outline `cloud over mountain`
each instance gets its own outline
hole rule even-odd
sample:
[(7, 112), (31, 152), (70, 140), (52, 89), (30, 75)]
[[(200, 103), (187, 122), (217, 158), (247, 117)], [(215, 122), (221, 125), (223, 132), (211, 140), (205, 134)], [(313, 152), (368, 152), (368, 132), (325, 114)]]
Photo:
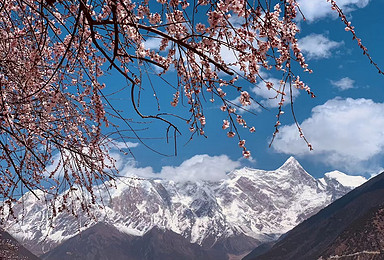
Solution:
[(132, 164), (127, 164), (121, 171), (122, 174), (127, 176), (134, 175), (147, 178), (159, 178), (167, 180), (172, 180), (176, 182), (191, 181), (218, 181), (226, 178), (228, 173), (239, 167), (240, 167), (240, 162), (231, 160), (227, 155), (211, 156), (205, 154), (200, 155), (196, 155), (184, 161), (178, 166), (163, 166), (160, 172), (156, 173), (151, 167), (139, 168)]
[(306, 136), (313, 146), (315, 151), (310, 152), (303, 142), (300, 138), (296, 127), (294, 124), (282, 127), (273, 144), (273, 148), (278, 152), (300, 156), (312, 156), (313, 159), (319, 160), (326, 164), (351, 172), (367, 171), (367, 166), (374, 167), (376, 158), (384, 153), (384, 113), (384, 103), (376, 103), (372, 100), (363, 98), (357, 99), (348, 98), (346, 99), (336, 98), (326, 102), (325, 104), (317, 106), (312, 109), (312, 115), (300, 124)]

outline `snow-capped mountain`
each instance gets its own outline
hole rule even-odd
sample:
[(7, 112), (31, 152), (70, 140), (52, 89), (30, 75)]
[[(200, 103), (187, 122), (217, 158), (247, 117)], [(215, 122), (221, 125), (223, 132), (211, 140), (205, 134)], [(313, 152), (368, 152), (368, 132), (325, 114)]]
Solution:
[[(383, 172), (329, 205), (291, 230), (281, 239), (271, 247), (265, 251), (255, 249), (251, 254), (247, 255), (244, 259), (251, 260), (305, 260), (312, 259), (317, 260), (348, 259), (380, 260), (384, 259), (384, 172)], [(329, 174), (334, 176), (338, 176), (341, 174)]]
[(251, 250), (262, 243), (274, 240), (352, 189), (366, 181), (362, 177), (358, 179), (338, 172), (328, 173), (321, 179), (315, 179), (305, 171), (295, 158), (291, 157), (279, 169), (268, 171), (244, 168), (231, 172), (226, 179), (216, 182), (203, 181), (199, 182), (176, 182), (157, 179), (141, 179), (130, 178), (119, 184), (116, 190), (112, 190), (110, 200), (106, 194), (105, 208), (95, 211), (96, 221), (83, 217), (76, 218), (66, 213), (59, 213), (51, 228), (49, 218), (44, 202), (38, 201), (30, 194), (23, 195), (24, 205), (15, 206), (16, 215), (23, 216), (18, 221), (10, 220), (5, 229), (33, 252), (40, 255), (66, 240), (78, 234), (79, 229), (84, 230), (98, 222), (104, 222), (129, 235), (142, 236), (155, 227), (164, 230), (169, 230), (181, 235), (193, 243), (197, 243), (206, 248), (220, 248), (228, 253), (239, 255)]

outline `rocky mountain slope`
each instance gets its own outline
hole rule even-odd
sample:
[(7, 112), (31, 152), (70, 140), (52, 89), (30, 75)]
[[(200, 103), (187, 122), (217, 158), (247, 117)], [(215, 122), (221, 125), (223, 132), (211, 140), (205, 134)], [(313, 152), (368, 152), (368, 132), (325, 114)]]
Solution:
[(142, 260), (159, 259), (181, 259), (186, 260), (203, 259), (207, 260), (222, 259), (226, 259), (227, 255), (223, 251), (212, 249), (205, 249), (197, 244), (191, 243), (184, 237), (169, 230), (162, 230), (157, 228), (153, 228), (143, 236), (134, 236), (123, 233), (118, 230), (113, 226), (102, 223), (98, 223), (80, 234), (67, 240), (49, 252), (41, 256), (41, 259), (54, 260)]
[(383, 204), (370, 210), (363, 216), (352, 222), (332, 243), (321, 255), (320, 259), (324, 260), (342, 258), (346, 258), (350, 260), (364, 259), (367, 260), (379, 260), (384, 258), (384, 202)]
[(350, 260), (359, 259), (384, 259), (384, 172), (367, 182), (331, 204), (310, 218), (306, 220), (290, 231), (267, 252), (257, 257), (246, 257), (246, 259), (268, 260), (272, 259), (276, 260), (280, 260), (335, 259), (346, 259)]
[(218, 182), (176, 182), (157, 179), (139, 179), (129, 178), (118, 184), (117, 190), (111, 190), (111, 196), (105, 195), (105, 208), (94, 211), (97, 221), (80, 216), (76, 219), (69, 214), (61, 213), (56, 217), (52, 228), (49, 222), (49, 217), (44, 203), (27, 194), (23, 197), (24, 208), (20, 205), (15, 208), (16, 215), (23, 216), (8, 223), (7, 230), (33, 252), (39, 255), (46, 253), (65, 241), (77, 235), (79, 230), (84, 230), (101, 222), (113, 227), (121, 233), (131, 236), (143, 236), (154, 228), (179, 234), (191, 243), (196, 243), (206, 249), (219, 249), (228, 254), (240, 255), (251, 250), (262, 243), (274, 240), (339, 197), (365, 181), (362, 177), (349, 176), (339, 172), (326, 173), (323, 179), (313, 179), (292, 156), (278, 169), (271, 171), (243, 168), (230, 173), (227, 178)]
[(3, 260), (39, 260), (39, 258), (38, 257), (34, 255), (24, 247), (14, 238), (7, 232), (3, 230), (0, 230), (0, 259)]

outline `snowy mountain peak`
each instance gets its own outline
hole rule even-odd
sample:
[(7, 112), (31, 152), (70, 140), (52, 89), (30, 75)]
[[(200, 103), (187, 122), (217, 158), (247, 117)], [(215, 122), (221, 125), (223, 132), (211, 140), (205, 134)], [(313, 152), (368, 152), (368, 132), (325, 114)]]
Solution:
[(365, 182), (367, 181), (367, 179), (361, 176), (354, 176), (348, 175), (339, 171), (333, 171), (325, 173), (325, 178), (336, 180), (338, 182), (342, 185), (346, 187), (356, 188), (357, 187), (361, 185)]
[(292, 156), (286, 160), (286, 162), (278, 169), (282, 170), (286, 170), (290, 171), (295, 170), (304, 170), (300, 163)]

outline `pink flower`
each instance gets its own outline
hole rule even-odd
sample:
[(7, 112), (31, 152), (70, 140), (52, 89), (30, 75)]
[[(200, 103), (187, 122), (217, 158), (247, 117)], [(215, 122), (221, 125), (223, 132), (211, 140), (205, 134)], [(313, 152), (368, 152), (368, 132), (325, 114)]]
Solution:
[(273, 87), (273, 83), (271, 82), (266, 82), (266, 86), (268, 89), (269, 90)]
[(223, 130), (229, 128), (230, 124), (228, 120), (223, 120), (222, 130), (223, 128)]
[(227, 96), (226, 95), (226, 94), (221, 88), (217, 88), (218, 95), (221, 97)]
[(238, 124), (246, 126), (246, 122), (245, 121), (242, 117), (243, 116), (238, 115), (237, 116), (236, 120)]
[(149, 17), (149, 22), (152, 24), (156, 24), (161, 23), (161, 18), (160, 14), (156, 13), (152, 14)]
[(228, 112), (231, 113), (235, 113), (236, 112), (236, 108), (228, 108)]
[(205, 116), (201, 116), (199, 119), (199, 120), (201, 124), (201, 125), (205, 125), (206, 123)]
[(200, 33), (205, 33), (206, 28), (204, 24), (200, 23), (198, 23), (195, 28), (196, 28), (196, 31)]
[(235, 133), (231, 131), (227, 133), (227, 136), (231, 138), (235, 136)]
[(246, 150), (242, 150), (244, 151), (242, 153), (244, 158), (249, 159), (251, 155), (250, 151)]
[(174, 107), (176, 107), (178, 103), (179, 99), (179, 91), (178, 91), (174, 94), (172, 95), (174, 96), (172, 102), (171, 100), (171, 105)]
[(244, 106), (251, 105), (250, 96), (248, 92), (246, 91), (242, 91), (241, 94), (240, 99), (240, 103)]
[(182, 9), (186, 9), (189, 5), (190, 4), (186, 1), (185, 1), (181, 3), (182, 7)]

